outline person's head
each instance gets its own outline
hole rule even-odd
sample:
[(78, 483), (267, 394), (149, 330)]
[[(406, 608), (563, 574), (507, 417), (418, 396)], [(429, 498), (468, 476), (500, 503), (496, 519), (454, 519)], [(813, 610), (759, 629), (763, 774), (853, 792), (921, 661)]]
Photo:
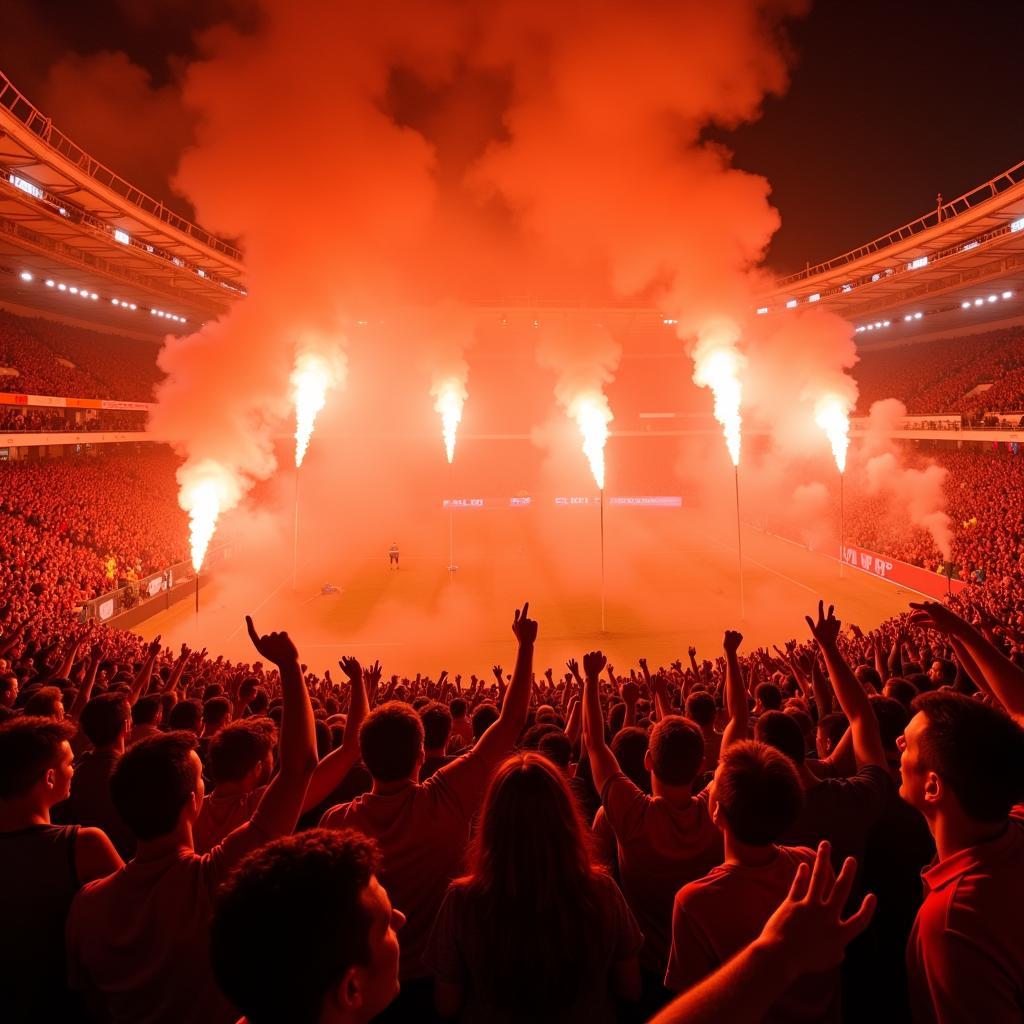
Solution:
[(240, 683), (238, 691), (239, 702), (244, 708), (255, 694), (259, 686), (259, 680), (254, 677), (248, 677)]
[(893, 677), (888, 680), (883, 689), (883, 696), (897, 700), (910, 715), (913, 701), (918, 693), (917, 688), (907, 680), (900, 677)]
[(466, 718), (467, 711), (467, 703), (465, 699), (461, 698), (454, 698), (449, 704), (449, 710), (453, 720), (460, 721)]
[(474, 739), (478, 740), (499, 717), (499, 712), (496, 706), (489, 701), (478, 706), (473, 713), (471, 723)]
[(441, 703), (433, 701), (421, 708), (419, 712), (423, 727), (425, 750), (434, 753), (443, 753), (452, 729), (452, 717), (450, 711)]
[(204, 701), (203, 708), (203, 727), (206, 735), (211, 735), (228, 723), (231, 717), (232, 708), (231, 701), (226, 697), (217, 695)]
[(138, 841), (148, 841), (168, 835), (186, 821), (190, 826), (198, 815), (205, 793), (200, 760), (195, 750), (197, 739), (192, 732), (178, 731), (152, 735), (134, 743), (120, 758), (111, 776), (110, 790), (115, 809)]
[(390, 701), (373, 710), (366, 718), (359, 732), (359, 742), (363, 762), (373, 778), (379, 782), (393, 782), (417, 777), (424, 758), (424, 729), (420, 716), (407, 704), (397, 701)]
[(555, 729), (547, 732), (540, 738), (537, 747), (537, 753), (546, 758), (564, 772), (568, 771), (572, 755), (572, 744), (568, 737), (563, 731)]
[(202, 715), (202, 707), (197, 699), (184, 699), (174, 705), (167, 718), (168, 728), (175, 731), (184, 730), (198, 733), (201, 727)]
[(877, 693), (881, 690), (882, 683), (881, 678), (877, 670), (872, 666), (865, 664), (859, 664), (854, 671), (855, 676), (862, 687), (868, 694)]
[(808, 751), (814, 748), (815, 725), (811, 716), (807, 710), (797, 702), (791, 700), (784, 709), (784, 713), (795, 721), (799, 728), (803, 739), (803, 750)]
[[(69, 742), (76, 730), (71, 722), (51, 718), (25, 715), (0, 724), (0, 801), (21, 804), (36, 810), (48, 810), (68, 797), (73, 773), (73, 754)], [(8, 879), (9, 883), (16, 884), (16, 879)]]
[(685, 706), (685, 716), (695, 722), (706, 732), (713, 727), (716, 713), (714, 698), (705, 691), (697, 691), (690, 694), (687, 698)]
[(239, 783), (246, 792), (268, 782), (273, 769), (273, 754), (276, 743), (276, 728), (270, 718), (249, 718), (233, 722), (218, 731), (209, 744), (206, 761), (207, 774), (215, 786), (231, 783)]
[(624, 725), (626, 710), (626, 705), (622, 702), (615, 702), (609, 709), (607, 717), (609, 735), (614, 736)]
[(845, 715), (839, 712), (834, 712), (823, 715), (819, 719), (816, 732), (816, 747), (819, 758), (824, 759), (833, 751), (846, 731), (849, 723)]
[(1024, 729), (1004, 713), (969, 697), (950, 691), (937, 691), (919, 696), (914, 703), (915, 712), (900, 741), (902, 782), (899, 795), (908, 803), (919, 810), (930, 823), (944, 815), (980, 824), (996, 824), (1006, 819), (1014, 805), (1024, 798)]
[(140, 698), (133, 706), (131, 710), (132, 719), (134, 726), (158, 726), (162, 720), (163, 710), (163, 702), (160, 695), (152, 694)]
[(241, 861), (220, 891), (214, 909), (210, 935), (210, 955), (215, 979), (226, 996), (244, 1013), (249, 1024), (326, 1024), (344, 1021), (369, 1021), (386, 1007), (398, 994), (399, 930), (406, 919), (393, 907), (378, 879), (380, 859), (375, 842), (358, 832), (317, 829), (272, 841)]
[(127, 731), (130, 718), (130, 709), (128, 699), (121, 694), (108, 692), (91, 698), (85, 705), (80, 716), (80, 727), (94, 748), (110, 748), (123, 739)]
[(19, 690), (18, 677), (14, 672), (6, 671), (0, 674), (0, 705), (7, 708), (13, 708), (17, 700)]
[(740, 741), (723, 752), (712, 783), (711, 798), (712, 818), (717, 826), (743, 844), (755, 846), (766, 846), (777, 841), (796, 820), (803, 806), (803, 791), (797, 771), (792, 761), (772, 745), (754, 741)]
[(649, 741), (647, 730), (637, 726), (630, 726), (619, 730), (612, 739), (610, 746), (623, 773), (640, 789), (649, 793), (651, 788), (650, 769), (646, 763)]
[(691, 785), (702, 766), (704, 758), (704, 737), (698, 725), (682, 716), (670, 715), (659, 720), (651, 729), (649, 737), (649, 748), (645, 758), (645, 766), (651, 773), (655, 781), (667, 786), (686, 786)]
[(804, 737), (796, 720), (790, 715), (780, 711), (770, 711), (757, 718), (754, 731), (754, 737), (759, 743), (768, 745), (784, 754), (795, 766), (804, 764), (806, 749)]
[(519, 746), (525, 749), (532, 750), (537, 750), (541, 739), (549, 733), (560, 731), (554, 723), (548, 722), (543, 722), (529, 727), (522, 736)]
[(944, 658), (936, 658), (930, 664), (927, 675), (935, 688), (952, 685), (956, 677), (956, 666), (954, 662)]
[(55, 686), (39, 686), (27, 698), (23, 709), (26, 716), (51, 718), (58, 721), (64, 720), (65, 712), (61, 690)]
[(903, 735), (910, 718), (906, 710), (900, 702), (894, 699), (880, 695), (872, 695), (869, 700), (879, 725), (881, 739), (887, 755), (891, 759), (898, 757), (897, 741)]
[(779, 711), (782, 704), (782, 691), (772, 683), (762, 682), (755, 689), (755, 713), (760, 714), (766, 711)]
[(270, 704), (269, 696), (266, 690), (260, 687), (255, 692), (248, 703), (248, 709), (251, 714), (255, 716), (261, 716), (266, 714)]

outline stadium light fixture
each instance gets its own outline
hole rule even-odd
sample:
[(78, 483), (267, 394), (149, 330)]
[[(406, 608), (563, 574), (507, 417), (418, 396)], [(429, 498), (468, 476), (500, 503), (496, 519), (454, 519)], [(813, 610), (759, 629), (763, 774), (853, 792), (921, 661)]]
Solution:
[(842, 286), (842, 291), (845, 293), (852, 291), (853, 286), (850, 282)]
[(881, 275), (878, 273), (876, 273), (872, 275), (871, 280), (873, 282), (877, 282), (880, 278)]
[(905, 322), (909, 322), (913, 319), (913, 315), (912, 314), (908, 314), (904, 316), (904, 320)]
[(875, 327), (871, 324), (868, 324), (866, 329), (871, 332), (874, 328)]
[(917, 312), (913, 315), (915, 320), (919, 320), (922, 318), (923, 314), (922, 312)]
[(133, 311), (137, 310), (137, 305), (133, 303), (132, 305), (131, 303), (129, 308)]
[(1005, 300), (1011, 299), (1013, 296), (1013, 291), (1006, 291), (1002, 293), (1002, 298)]
[(977, 241), (972, 241), (963, 245), (962, 251), (965, 252), (970, 251), (978, 247), (980, 243)]
[(57, 286), (59, 290), (63, 291), (67, 291), (67, 286), (63, 283), (59, 283)]
[(55, 282), (51, 279), (47, 279), (45, 282), (46, 286), (51, 288), (55, 286)]
[(961, 303), (961, 308), (963, 309), (967, 309), (971, 308), (971, 302), (969, 301), (965, 301)]
[(119, 300), (116, 298), (111, 298), (111, 303), (116, 306), (119, 306), (120, 304)]
[(786, 308), (789, 309), (795, 308), (798, 304), (798, 299), (791, 299), (786, 302)]
[(7, 176), (9, 180), (15, 187), (39, 200), (44, 199), (44, 193), (41, 187), (30, 181), (12, 173)]
[(820, 293), (812, 293), (808, 298), (808, 302), (811, 303), (816, 302), (820, 300)]
[(33, 280), (33, 275), (27, 271), (22, 271), (20, 274), (21, 281), (30, 282)]
[(90, 294), (90, 296), (91, 300), (96, 301), (97, 301), (99, 297), (97, 293), (94, 292)]
[(998, 300), (998, 296), (993, 294), (988, 297), (988, 302), (992, 303), (996, 302)]
[(758, 315), (764, 315), (768, 313), (768, 307), (764, 306), (760, 307), (756, 311)]
[(889, 327), (891, 322), (887, 320), (883, 322), (883, 327)]
[(984, 302), (985, 301), (981, 298), (975, 298), (974, 303), (975, 307), (982, 306)]
[(115, 229), (114, 236), (115, 241), (121, 244), (126, 245), (130, 244), (131, 240), (130, 235), (122, 229)]
[(913, 260), (908, 264), (906, 269), (910, 271), (923, 268), (923, 267), (927, 266), (929, 261), (927, 256), (923, 256)]
[(77, 294), (79, 289), (75, 286), (71, 286), (69, 290), (72, 294)]
[(1020, 218), (1010, 223), (1010, 231), (1015, 233), (1020, 231), (1020, 230), (1024, 229), (1024, 218)]
[(678, 324), (678, 320), (674, 318), (663, 318), (663, 325), (668, 326), (673, 326)]

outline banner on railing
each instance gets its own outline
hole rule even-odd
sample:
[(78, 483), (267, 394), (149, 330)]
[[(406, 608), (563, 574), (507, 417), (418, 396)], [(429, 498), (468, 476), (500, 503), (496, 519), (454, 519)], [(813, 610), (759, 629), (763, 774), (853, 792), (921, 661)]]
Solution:
[(841, 548), (838, 544), (833, 550), (839, 550), (841, 560), (848, 566), (935, 598), (941, 598), (961, 592), (968, 584), (961, 580), (951, 579), (947, 576), (852, 545), (847, 544)]

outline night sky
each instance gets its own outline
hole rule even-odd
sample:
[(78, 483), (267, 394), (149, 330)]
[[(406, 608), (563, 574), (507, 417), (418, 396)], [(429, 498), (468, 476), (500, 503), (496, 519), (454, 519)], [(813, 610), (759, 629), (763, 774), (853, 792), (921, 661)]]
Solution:
[[(735, 151), (738, 166), (767, 176), (784, 223), (769, 253), (769, 266), (782, 274), (845, 251), (933, 208), (937, 191), (949, 200), (1024, 159), (1024, 106), (1021, 102), (1020, 56), (1024, 49), (1024, 13), (1013, 5), (867, 0), (819, 0), (807, 18), (791, 23), (790, 38), (796, 61), (788, 94), (768, 101), (761, 121), (718, 136)], [(28, 96), (44, 108), (46, 78), (53, 64), (70, 56), (120, 50), (149, 73), (152, 87), (173, 89), (176, 65), (194, 52), (194, 33), (226, 16), (251, 17), (247, 0), (94, 0), (90, 5), (60, 0), (6, 0), (0, 44), (0, 66)], [(61, 129), (145, 188), (169, 196), (165, 183), (177, 138), (187, 138), (187, 126), (139, 125), (127, 139), (155, 155), (149, 166), (117, 151), (109, 130), (94, 135), (88, 124), (76, 122), (73, 102), (51, 111)], [(160, 132), (163, 147), (147, 144), (147, 131)], [(117, 97), (110, 97), (109, 121), (117, 122)]]

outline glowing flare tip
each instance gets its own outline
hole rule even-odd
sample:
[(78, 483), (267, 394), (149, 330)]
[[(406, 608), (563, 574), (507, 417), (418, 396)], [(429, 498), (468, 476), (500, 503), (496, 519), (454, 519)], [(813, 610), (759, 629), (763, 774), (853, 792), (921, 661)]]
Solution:
[(436, 392), (435, 411), (439, 412), (442, 422), (442, 430), (448, 464), (453, 462), (458, 427), (461, 421), (464, 403), (467, 395), (464, 385), (459, 380), (450, 380), (443, 383)]
[(569, 413), (575, 420), (583, 439), (583, 450), (598, 488), (603, 491), (605, 483), (605, 464), (604, 451), (609, 432), (608, 425), (613, 417), (604, 396), (586, 395), (577, 399), (570, 408)]
[(194, 571), (198, 573), (203, 563), (210, 542), (213, 536), (221, 509), (221, 496), (215, 483), (211, 479), (196, 484), (183, 491), (182, 502), (189, 514), (191, 559)]
[(846, 402), (834, 395), (827, 395), (818, 402), (815, 414), (815, 421), (829, 439), (837, 469), (841, 474), (845, 472), (846, 460), (849, 443), (850, 422)]
[(715, 419), (722, 425), (727, 448), (733, 465), (738, 467), (740, 456), (742, 418), (740, 412), (742, 389), (739, 373), (744, 361), (742, 356), (732, 348), (719, 346), (695, 356), (694, 382), (700, 386), (710, 388), (713, 394)]
[(295, 461), (296, 469), (301, 466), (310, 442), (316, 418), (326, 403), (326, 393), (333, 379), (329, 364), (323, 357), (313, 352), (305, 352), (298, 356), (290, 379), (296, 418), (295, 441)]

